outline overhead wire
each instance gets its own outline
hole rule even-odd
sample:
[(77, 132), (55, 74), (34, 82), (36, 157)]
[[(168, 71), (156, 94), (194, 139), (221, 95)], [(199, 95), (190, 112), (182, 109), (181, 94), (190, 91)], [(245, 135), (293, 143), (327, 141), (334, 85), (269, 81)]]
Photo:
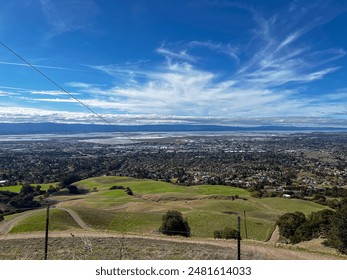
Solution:
[(1, 41), (0, 40), (0, 45), (1, 45), (10, 52), (34, 70), (53, 84), (58, 88), (69, 96), (92, 113), (100, 119), (105, 123), (109, 125), (116, 131), (120, 133), (129, 140), (133, 142), (137, 142), (135, 140), (130, 137), (125, 133), (119, 129), (116, 125), (113, 124), (104, 117), (98, 113), (89, 106), (80, 100), (72, 94), (62, 86), (50, 77), (40, 70), (36, 66), (32, 64), (22, 56), (15, 51), (11, 48)]

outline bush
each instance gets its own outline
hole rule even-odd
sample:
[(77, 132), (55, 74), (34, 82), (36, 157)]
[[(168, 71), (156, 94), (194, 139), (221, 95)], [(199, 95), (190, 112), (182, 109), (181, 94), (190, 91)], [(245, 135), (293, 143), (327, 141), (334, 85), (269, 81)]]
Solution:
[(29, 194), (33, 194), (35, 190), (34, 191), (34, 187), (33, 187), (29, 184), (23, 184), (23, 185), (20, 191), (20, 194), (25, 195)]
[(325, 205), (326, 203), (326, 197), (320, 194), (315, 194), (312, 199), (314, 202), (320, 204)]
[(125, 191), (126, 191), (127, 194), (132, 196), (133, 194), (133, 192), (128, 186)]
[(123, 186), (118, 186), (117, 185), (110, 187), (109, 191), (110, 190), (124, 190), (127, 194), (132, 196), (133, 194), (133, 192), (130, 187), (126, 187), (126, 188)]
[(117, 185), (110, 187), (109, 191), (110, 190), (118, 190), (119, 189), (123, 190), (126, 188), (123, 186), (118, 186)]
[(73, 185), (69, 185), (67, 188), (69, 191), (69, 193), (74, 194), (80, 194), (80, 192), (77, 186)]
[(162, 220), (162, 224), (160, 228), (159, 229), (160, 232), (167, 235), (179, 235), (187, 237), (191, 236), (190, 235), (190, 228), (187, 221), (183, 218), (182, 213), (175, 211), (170, 210), (165, 214), (163, 215)]
[(57, 186), (56, 188), (51, 185), (50, 185), (46, 193), (48, 197), (50, 194), (60, 191), (59, 190), (59, 189)]
[(238, 237), (238, 231), (236, 229), (228, 228), (230, 227), (225, 227), (224, 230), (218, 230), (214, 231), (214, 238), (217, 239), (237, 239)]
[(70, 174), (72, 175), (68, 175), (64, 177), (61, 181), (60, 186), (61, 188), (65, 188), (69, 186), (69, 185), (73, 183), (81, 180), (81, 177), (79, 175), (75, 174)]
[(222, 239), (223, 238), (222, 235), (222, 231), (218, 230), (215, 230), (214, 233), (214, 238), (217, 239)]

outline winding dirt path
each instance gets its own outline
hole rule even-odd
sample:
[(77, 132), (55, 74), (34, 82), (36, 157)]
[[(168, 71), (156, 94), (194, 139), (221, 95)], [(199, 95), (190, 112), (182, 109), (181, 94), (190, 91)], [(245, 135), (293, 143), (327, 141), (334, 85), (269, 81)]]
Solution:
[(65, 211), (69, 213), (69, 214), (82, 229), (87, 230), (94, 230), (86, 224), (76, 212), (70, 209), (59, 206), (61, 205), (56, 205), (58, 206), (54, 207)]
[(39, 209), (37, 209), (24, 212), (18, 216), (14, 218), (9, 220), (5, 220), (0, 223), (0, 235), (8, 234), (16, 223), (17, 223), (23, 219), (30, 216), (35, 213), (45, 210), (41, 208)]
[[(0, 223), (0, 235), (7, 235), (16, 224), (27, 217), (28, 217), (40, 211), (44, 211), (47, 209), (43, 209), (41, 208), (39, 209), (31, 210), (24, 212), (16, 217), (9, 220), (6, 220)], [(67, 212), (75, 221), (82, 229), (87, 230), (94, 230), (88, 226), (80, 217), (76, 212), (70, 209), (62, 207), (61, 207), (60, 203), (55, 206), (50, 207), (53, 208), (57, 208)]]

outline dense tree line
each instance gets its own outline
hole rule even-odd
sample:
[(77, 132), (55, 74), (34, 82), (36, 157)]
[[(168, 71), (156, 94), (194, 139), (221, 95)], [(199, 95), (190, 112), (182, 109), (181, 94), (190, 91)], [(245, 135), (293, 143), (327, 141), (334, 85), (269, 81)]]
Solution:
[(47, 193), (44, 191), (42, 191), (40, 186), (33, 187), (32, 185), (24, 184), (19, 193), (16, 193), (8, 191), (0, 191), (0, 205), (2, 205), (4, 209), (4, 214), (8, 215), (20, 211), (24, 211), (30, 209), (36, 208), (41, 206), (40, 202), (34, 199), (36, 195), (37, 196)]
[(328, 209), (313, 213), (307, 217), (302, 212), (286, 213), (278, 218), (277, 224), (279, 227), (280, 235), (291, 243), (295, 244), (300, 242), (309, 240), (320, 237), (326, 239), (323, 244), (338, 249), (341, 253), (347, 254), (347, 199), (343, 199), (335, 211)]

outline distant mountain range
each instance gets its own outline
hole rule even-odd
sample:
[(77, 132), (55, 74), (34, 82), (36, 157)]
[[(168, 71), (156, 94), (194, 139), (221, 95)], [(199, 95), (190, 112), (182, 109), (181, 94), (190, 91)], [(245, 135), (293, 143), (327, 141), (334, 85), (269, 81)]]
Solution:
[(317, 132), (324, 131), (332, 132), (345, 131), (347, 132), (347, 128), (321, 127), (306, 127), (284, 126), (269, 126), (247, 127), (230, 126), (210, 125), (180, 125), (176, 124), (172, 125), (120, 125), (115, 128), (109, 125), (83, 124), (73, 124), (51, 123), (0, 123), (0, 134), (4, 135), (15, 134), (52, 134), (56, 133), (65, 134), (83, 133), (102, 132), (182, 132), (202, 132), (206, 131), (221, 132), (233, 132), (231, 131), (240, 132), (264, 131), (274, 132), (289, 131), (298, 132), (313, 131)]

